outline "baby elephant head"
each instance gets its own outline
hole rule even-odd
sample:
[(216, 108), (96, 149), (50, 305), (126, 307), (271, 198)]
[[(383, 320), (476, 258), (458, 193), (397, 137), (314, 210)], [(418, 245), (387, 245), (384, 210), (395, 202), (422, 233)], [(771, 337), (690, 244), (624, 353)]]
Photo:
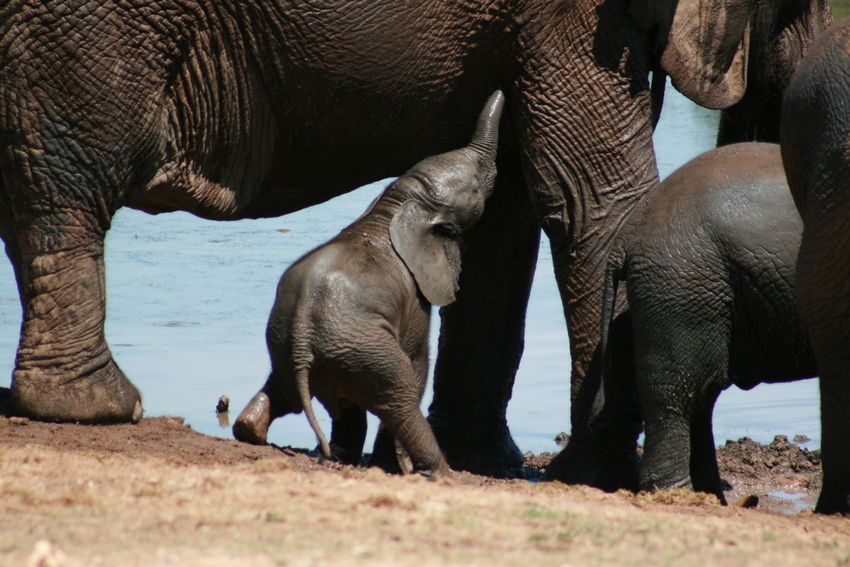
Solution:
[(496, 176), (496, 153), (498, 142), (498, 126), (504, 102), (502, 91), (496, 91), (489, 99), (479, 118), (474, 136), (469, 145), (461, 149), (427, 158), (417, 164), (388, 188), (387, 193), (404, 200), (390, 223), (390, 236), (394, 248), (413, 275), (425, 298), (434, 305), (444, 306), (454, 302), (460, 273), (461, 233), (478, 221), (482, 214), (485, 200), (492, 193)]

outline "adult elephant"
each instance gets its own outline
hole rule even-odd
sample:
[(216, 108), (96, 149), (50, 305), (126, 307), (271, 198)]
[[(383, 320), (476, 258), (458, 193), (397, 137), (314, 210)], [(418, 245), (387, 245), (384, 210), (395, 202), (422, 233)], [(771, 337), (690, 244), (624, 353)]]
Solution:
[[(0, 6), (0, 231), (16, 273), (24, 314), (11, 391), (14, 412), (40, 419), (94, 422), (137, 420), (141, 415), (140, 395), (114, 362), (102, 331), (105, 310), (103, 243), (113, 212), (125, 205), (152, 213), (185, 210), (212, 219), (277, 216), (320, 202), (375, 179), (398, 175), (423, 157), (463, 146), (486, 96), (501, 84), (507, 97), (495, 192), (480, 223), (470, 232), (457, 301), (444, 311), (430, 420), (450, 464), (465, 469), (502, 472), (523, 462), (506, 425), (505, 412), (523, 345), (523, 320), (542, 226), (549, 239), (569, 328), (572, 359), (572, 441), (549, 471), (556, 478), (609, 488), (637, 485), (635, 443), (642, 423), (632, 382), (624, 379), (591, 432), (587, 417), (598, 383), (599, 294), (604, 260), (618, 227), (648, 188), (658, 181), (653, 150), (649, 70), (664, 69), (678, 89), (702, 105), (721, 109), (738, 101), (745, 90), (751, 21), (766, 4), (759, 0), (571, 0), (467, 0), (459, 2), (313, 2), (294, 6), (278, 1), (240, 0), (66, 1), (8, 0)], [(623, 316), (613, 330), (615, 359), (630, 374), (630, 332)]]
[(822, 434), (823, 488), (816, 507), (817, 512), (850, 514), (850, 225), (850, 105), (850, 19), (846, 19), (831, 28), (818, 39), (794, 76), (786, 94), (781, 125), (781, 148), (784, 167), (795, 202), (803, 218), (804, 226), (797, 268), (797, 299), (803, 324), (808, 332), (814, 351), (820, 378)]

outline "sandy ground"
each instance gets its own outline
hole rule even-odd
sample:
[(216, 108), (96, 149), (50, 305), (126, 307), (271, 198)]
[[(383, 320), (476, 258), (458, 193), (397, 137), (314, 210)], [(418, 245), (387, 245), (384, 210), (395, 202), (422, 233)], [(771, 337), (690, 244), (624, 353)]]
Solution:
[[(790, 515), (788, 498), (773, 501), (767, 494), (779, 490), (811, 500), (820, 482), (818, 457), (781, 438), (767, 448), (745, 440), (719, 452), (723, 475), (735, 489), (726, 493), (730, 502), (755, 494), (762, 496), (759, 508), (720, 507), (714, 497), (677, 491), (652, 494), (606, 493), (590, 488), (521, 480), (496, 480), (463, 473), (446, 482), (430, 482), (416, 475), (391, 477), (373, 469), (318, 464), (306, 451), (272, 446), (257, 447), (195, 433), (178, 418), (149, 418), (136, 425), (90, 426), (39, 423), (20, 418), (0, 417), (0, 566), (187, 565), (208, 566), (413, 565), (743, 565), (850, 565), (850, 518), (814, 516), (809, 510)], [(544, 466), (548, 456), (526, 456), (530, 465)]]

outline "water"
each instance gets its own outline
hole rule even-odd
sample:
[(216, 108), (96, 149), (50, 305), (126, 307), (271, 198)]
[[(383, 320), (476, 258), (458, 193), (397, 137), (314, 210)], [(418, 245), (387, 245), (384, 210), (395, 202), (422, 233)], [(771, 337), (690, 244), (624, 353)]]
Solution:
[[(264, 329), (279, 276), (290, 263), (317, 244), (326, 241), (362, 213), (387, 182), (369, 185), (319, 206), (276, 219), (210, 222), (182, 212), (153, 216), (123, 208), (116, 215), (106, 243), (108, 310), (106, 333), (119, 365), (142, 391), (146, 415), (181, 415), (197, 431), (230, 438), (230, 429), (221, 429), (214, 411), (219, 395), (229, 396), (234, 417), (263, 383), (270, 367), (264, 339)], [(522, 451), (557, 451), (554, 435), (569, 428), (569, 361), (567, 335), (548, 247), (542, 247), (529, 306), (525, 352), (507, 414), (511, 430)], [(817, 381), (811, 380), (784, 385), (760, 386), (747, 393), (733, 388), (722, 395), (715, 411), (715, 437), (718, 443), (746, 435), (766, 444), (775, 433), (810, 436), (809, 448), (818, 447), (820, 438)], [(714, 145), (717, 114), (700, 108), (669, 88), (655, 140), (661, 177)], [(10, 263), (0, 261), (0, 375), (11, 376), (20, 322), (20, 308)], [(302, 414), (278, 419), (270, 430), (270, 441), (282, 445), (313, 446), (316, 441)], [(320, 422), (327, 434), (331, 427), (323, 409), (315, 403)], [(435, 314), (431, 342), (435, 353), (438, 318)], [(374, 433), (376, 422), (372, 419), (369, 432)]]

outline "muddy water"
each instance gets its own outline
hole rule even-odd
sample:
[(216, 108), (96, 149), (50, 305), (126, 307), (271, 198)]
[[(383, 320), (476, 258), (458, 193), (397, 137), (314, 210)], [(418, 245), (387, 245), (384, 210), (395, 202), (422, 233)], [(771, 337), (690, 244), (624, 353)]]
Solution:
[[(264, 329), (278, 277), (290, 263), (317, 244), (324, 242), (359, 215), (386, 183), (376, 183), (314, 208), (276, 219), (212, 223), (181, 212), (154, 217), (125, 208), (117, 213), (107, 241), (108, 316), (106, 332), (118, 363), (142, 390), (147, 415), (183, 415), (196, 430), (213, 435), (230, 436), (230, 428), (221, 428), (214, 410), (219, 396), (227, 395), (236, 414), (263, 382), (270, 367), (264, 343)], [(569, 426), (569, 361), (566, 332), (547, 245), (543, 246), (529, 306), (526, 348), (507, 415), (513, 435), (523, 451), (557, 450), (552, 437)], [(715, 412), (715, 436), (718, 443), (746, 435), (766, 444), (775, 433), (808, 435), (810, 449), (819, 445), (817, 381), (811, 380), (788, 385), (761, 386), (748, 393), (733, 389), (722, 395)], [(670, 88), (655, 141), (662, 177), (691, 158), (713, 147), (717, 115), (693, 105)], [(20, 309), (10, 264), (0, 261), (0, 365), (1, 385), (8, 385), (20, 323)], [(281, 445), (312, 446), (315, 440), (302, 414), (279, 419), (271, 429), (270, 440)], [(317, 409), (323, 427), (329, 432), (329, 420)]]

